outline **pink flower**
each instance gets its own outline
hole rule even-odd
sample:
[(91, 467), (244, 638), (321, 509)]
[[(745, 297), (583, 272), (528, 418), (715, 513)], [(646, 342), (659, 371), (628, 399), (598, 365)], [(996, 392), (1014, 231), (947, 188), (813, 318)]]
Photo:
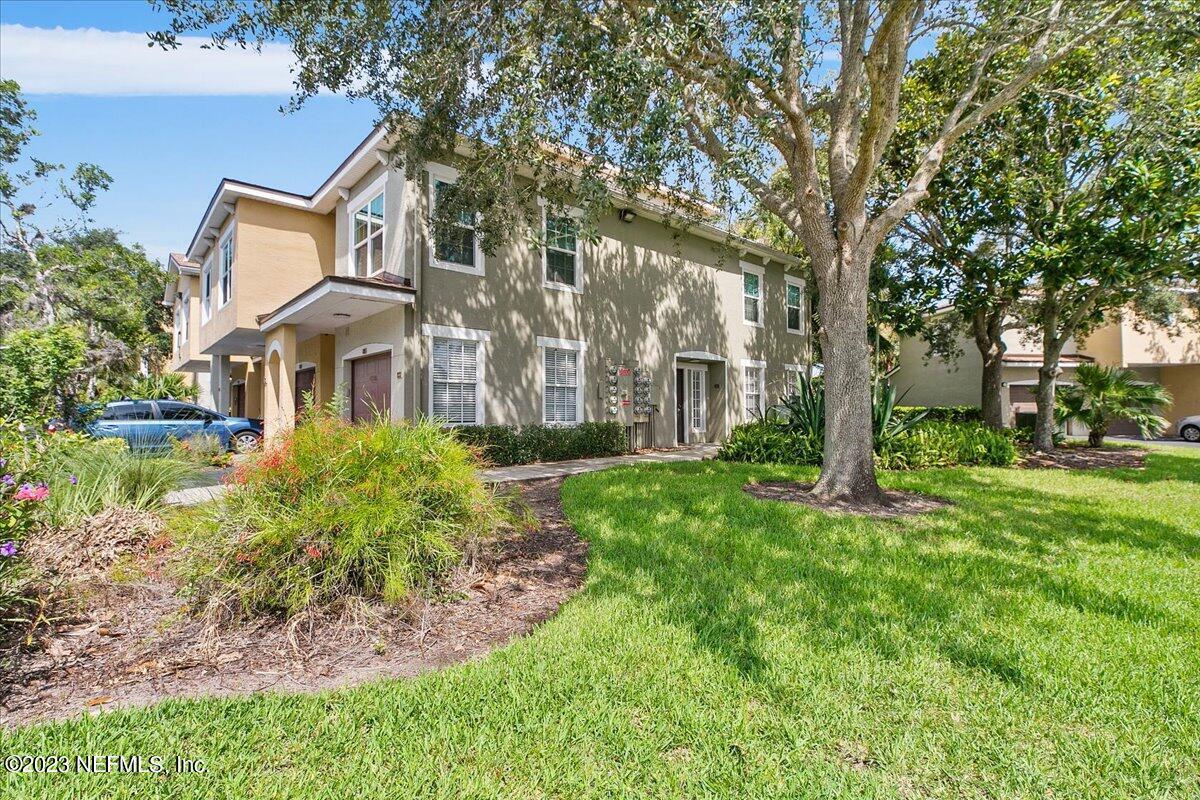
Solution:
[(27, 500), (39, 502), (44, 501), (49, 497), (49, 488), (44, 484), (39, 484), (36, 486), (26, 483), (21, 486), (15, 494), (13, 499), (18, 501)]

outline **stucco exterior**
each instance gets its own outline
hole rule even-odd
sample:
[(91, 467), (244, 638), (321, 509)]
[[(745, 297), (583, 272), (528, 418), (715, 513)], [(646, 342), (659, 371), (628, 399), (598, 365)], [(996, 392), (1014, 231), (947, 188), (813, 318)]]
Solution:
[[(1173, 395), (1174, 404), (1160, 412), (1172, 422), (1165, 435), (1173, 435), (1178, 418), (1200, 413), (1200, 335), (1193, 320), (1182, 320), (1178, 327), (1170, 331), (1127, 314), (1091, 332), (1081, 346), (1072, 339), (1064, 348), (1062, 384), (1072, 383), (1075, 365), (1082, 361), (1133, 369), (1142, 380), (1160, 383)], [(915, 405), (980, 405), (982, 359), (970, 336), (960, 334), (957, 341), (963, 355), (952, 362), (929, 356), (923, 340), (904, 337), (899, 342), (899, 366), (891, 379), (899, 391), (909, 390), (904, 403)], [(1006, 352), (1002, 396), (1004, 418), (1014, 425), (1017, 414), (1033, 413), (1032, 387), (1036, 385), (1040, 349), (1037, 339), (1015, 329), (1005, 333)], [(1133, 433), (1133, 427), (1122, 423), (1110, 429), (1115, 433)]]
[[(785, 367), (804, 369), (810, 358), (808, 299), (805, 292), (801, 334), (786, 328), (786, 273), (799, 285), (804, 281), (794, 258), (757, 244), (672, 228), (649, 213), (619, 216), (616, 206), (602, 216), (595, 241), (578, 240), (576, 267), (582, 276), (575, 290), (546, 286), (542, 248), (521, 230), (497, 252), (484, 257), (482, 275), (436, 266), (428, 227), (431, 174), (444, 175), (446, 167), (432, 163), (411, 176), (367, 152), (339, 169), (354, 178), (309, 197), (281, 193), (272, 201), (267, 190), (247, 185), (225, 196), (225, 182), (212, 202), (194, 247), (217, 274), (220, 242), (231, 235), (235, 248), (231, 301), (200, 324), (199, 350), (213, 358), (212, 377), (216, 402), (229, 404), (228, 383), (245, 380), (248, 409), (256, 395), (269, 431), (288, 427), (295, 371), (299, 366), (315, 366), (319, 400), (349, 389), (353, 360), (383, 352), (390, 353), (391, 416), (402, 419), (430, 413), (430, 348), (433, 335), (465, 330), (482, 342), (482, 423), (524, 425), (543, 422), (543, 347), (566, 341), (580, 353), (582, 420), (613, 419), (605, 381), (609, 364), (635, 366), (649, 372), (654, 413), (638, 418), (650, 421), (650, 444), (669, 445), (676, 441), (676, 368), (680, 363), (707, 364), (706, 434), (711, 440), (725, 436), (731, 426), (755, 414), (744, 406), (743, 363), (765, 369), (764, 407), (776, 401), (786, 385)], [(354, 275), (351, 213), (382, 192), (384, 200), (383, 272), (368, 276)], [(743, 267), (761, 276), (761, 325), (743, 320)], [(256, 360), (248, 369), (229, 359), (235, 354)]]

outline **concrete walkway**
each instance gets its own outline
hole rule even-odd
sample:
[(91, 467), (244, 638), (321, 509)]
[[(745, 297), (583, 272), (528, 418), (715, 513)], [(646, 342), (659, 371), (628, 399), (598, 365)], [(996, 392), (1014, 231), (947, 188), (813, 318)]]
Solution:
[[(720, 445), (708, 443), (668, 450), (646, 452), (614, 457), (583, 459), (512, 466), (481, 471), (480, 476), (485, 482), (496, 483), (566, 476), (596, 471), (618, 466), (647, 463), (674, 463), (698, 461), (715, 456)], [(200, 504), (220, 497), (227, 490), (224, 484), (183, 489), (167, 494), (163, 501), (167, 504), (184, 506)]]

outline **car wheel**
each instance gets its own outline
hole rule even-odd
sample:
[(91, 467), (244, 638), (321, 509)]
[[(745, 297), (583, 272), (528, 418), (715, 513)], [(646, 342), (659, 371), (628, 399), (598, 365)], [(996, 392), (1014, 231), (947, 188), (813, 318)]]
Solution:
[(1180, 434), (1183, 439), (1190, 442), (1200, 442), (1200, 427), (1192, 425), (1188, 425), (1181, 429)]
[(261, 436), (251, 431), (245, 431), (235, 435), (234, 440), (234, 449), (240, 453), (246, 453), (256, 451), (261, 445)]

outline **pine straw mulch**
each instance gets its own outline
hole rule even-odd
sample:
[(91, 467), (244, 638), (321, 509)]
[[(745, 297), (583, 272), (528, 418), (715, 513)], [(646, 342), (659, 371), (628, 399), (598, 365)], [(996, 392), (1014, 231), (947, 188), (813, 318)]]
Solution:
[(749, 483), (742, 487), (746, 493), (760, 499), (796, 503), (827, 512), (838, 512), (877, 518), (900, 518), (934, 511), (953, 505), (949, 501), (913, 492), (897, 490), (885, 490), (884, 494), (889, 504), (859, 503), (821, 499), (810, 494), (814, 484), (783, 481), (771, 481), (758, 483)]
[[(290, 623), (272, 619), (217, 629), (187, 607), (175, 584), (163, 577), (166, 543), (151, 529), (132, 537), (143, 577), (122, 582), (96, 576), (76, 584), (77, 613), (31, 652), (0, 654), (0, 663), (9, 665), (0, 687), (0, 729), (120, 708), (145, 706), (164, 699), (246, 695), (262, 691), (309, 692), (359, 684), (376, 678), (411, 676), (480, 656), (546, 621), (582, 584), (586, 568), (587, 545), (564, 518), (559, 497), (560, 478), (522, 483), (519, 495), (539, 524), (514, 531), (493, 545), (485, 561), (455, 574), (437, 598), (419, 600), (403, 610), (365, 602), (349, 603), (339, 610), (293, 619)], [(83, 567), (71, 562), (64, 571), (76, 576)]]
[(1095, 448), (1077, 444), (1062, 444), (1052, 453), (1027, 452), (1022, 454), (1016, 466), (1027, 469), (1055, 469), (1088, 470), (1107, 468), (1143, 468), (1147, 450), (1134, 447), (1102, 447)]

